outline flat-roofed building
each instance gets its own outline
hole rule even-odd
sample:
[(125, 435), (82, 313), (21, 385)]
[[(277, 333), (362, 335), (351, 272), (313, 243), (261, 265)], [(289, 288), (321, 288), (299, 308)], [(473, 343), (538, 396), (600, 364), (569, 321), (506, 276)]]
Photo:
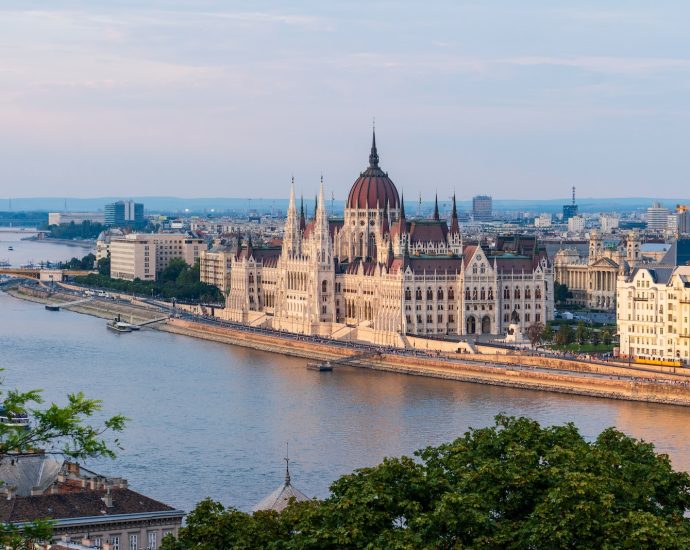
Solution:
[(80, 224), (86, 221), (103, 224), (105, 221), (105, 214), (102, 212), (72, 212), (68, 213), (60, 212), (50, 212), (48, 215), (48, 225), (57, 225), (68, 224), (73, 222), (76, 224)]
[(493, 219), (492, 206), (492, 196), (479, 195), (472, 198), (472, 212), (474, 221), (490, 221)]
[(232, 253), (229, 247), (223, 246), (219, 246), (209, 250), (202, 250), (200, 254), (200, 281), (216, 286), (225, 296), (230, 288), (230, 281), (232, 261)]
[(205, 243), (203, 239), (182, 234), (155, 234), (133, 233), (120, 238), (112, 238), (110, 244), (111, 266), (111, 277), (129, 280), (139, 279), (144, 280), (155, 280), (160, 273), (168, 266), (173, 259), (183, 259), (188, 265), (193, 265), (199, 260), (201, 252), (205, 249)]

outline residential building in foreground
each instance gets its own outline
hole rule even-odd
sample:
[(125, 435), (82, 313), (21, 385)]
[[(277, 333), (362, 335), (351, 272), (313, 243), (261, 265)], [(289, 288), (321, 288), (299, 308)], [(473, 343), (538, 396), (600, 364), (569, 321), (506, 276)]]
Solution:
[(155, 279), (169, 264), (171, 260), (179, 258), (192, 266), (200, 257), (201, 251), (205, 249), (205, 243), (203, 239), (179, 233), (165, 234), (134, 233), (119, 237), (112, 237), (110, 241), (111, 277), (120, 279), (150, 281)]
[(208, 284), (215, 285), (225, 296), (230, 288), (230, 278), (232, 259), (232, 252), (228, 246), (218, 245), (209, 250), (202, 250), (199, 257), (200, 261), (200, 281)]
[(437, 202), (431, 219), (408, 219), (394, 183), (380, 167), (378, 153), (374, 136), (368, 166), (355, 181), (348, 195), (343, 219), (328, 218), (322, 181), (314, 219), (308, 221), (296, 208), (293, 182), (282, 244), (278, 247), (253, 246), (251, 239), (239, 246), (232, 260), (230, 291), (226, 302), (225, 315), (229, 320), (298, 333), (322, 335), (342, 339), (354, 338), (381, 344), (410, 347), (407, 335), (429, 336), (462, 335), (503, 335), (511, 323), (523, 330), (535, 322), (545, 322), (553, 317), (553, 271), (545, 251), (533, 236), (499, 236), (491, 247), (485, 242), (463, 243), (454, 199), (450, 222), (440, 218)]
[(17, 456), (7, 455), (0, 464), (0, 479), (3, 483), (0, 490), (3, 495), (0, 499), (0, 522), (16, 524), (20, 529), (23, 524), (40, 519), (51, 518), (54, 522), (54, 535), (56, 540), (67, 537), (77, 542), (87, 538), (93, 547), (101, 548), (109, 543), (111, 550), (157, 549), (166, 534), (176, 535), (183, 519), (184, 512), (129, 489), (127, 480), (99, 475), (74, 463), (54, 459), (43, 454)]
[(636, 268), (628, 275), (619, 277), (617, 292), (617, 321), (620, 339), (620, 355), (636, 358), (662, 360), (682, 359), (686, 364), (690, 363), (690, 265), (674, 267), (666, 266), (653, 266)]

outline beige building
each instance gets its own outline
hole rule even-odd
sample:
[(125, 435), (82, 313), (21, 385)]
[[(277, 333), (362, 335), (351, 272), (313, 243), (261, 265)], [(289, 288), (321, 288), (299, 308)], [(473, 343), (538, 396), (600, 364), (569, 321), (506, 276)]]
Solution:
[(623, 275), (618, 278), (617, 318), (621, 355), (636, 358), (660, 360), (682, 359), (686, 364), (690, 364), (690, 265), (674, 267), (649, 266), (635, 269), (627, 276)]
[(157, 234), (133, 233), (117, 238), (112, 238), (110, 244), (111, 270), (111, 277), (116, 278), (130, 280), (140, 279), (144, 281), (153, 280), (168, 266), (171, 260), (178, 258), (183, 259), (187, 264), (192, 265), (199, 259), (201, 253), (206, 247), (203, 239), (189, 237), (183, 234)]
[(93, 547), (102, 548), (109, 544), (111, 550), (158, 549), (165, 534), (177, 535), (185, 512), (131, 490), (126, 479), (103, 476), (86, 469), (75, 463), (58, 460), (43, 454), (32, 454), (10, 460), (10, 455), (0, 464), (0, 478), (2, 482), (0, 504), (0, 520), (5, 524), (13, 524), (20, 529), (28, 522), (46, 518), (52, 518), (54, 538), (58, 540), (63, 537), (78, 540), (88, 539)]
[(202, 250), (200, 253), (200, 280), (202, 282), (216, 286), (225, 296), (229, 290), (231, 277), (232, 253), (227, 246), (217, 246), (210, 250)]
[(601, 234), (595, 230), (590, 233), (588, 256), (582, 257), (575, 248), (560, 249), (554, 256), (554, 274), (555, 282), (566, 285), (573, 296), (568, 302), (588, 308), (606, 311), (614, 311), (616, 300), (616, 283), (619, 276), (627, 272), (630, 266), (640, 261), (640, 246), (637, 234), (633, 233), (629, 234), (624, 248), (620, 246), (607, 247)]
[(303, 211), (298, 214), (292, 185), (282, 247), (253, 247), (251, 241), (239, 247), (232, 259), (230, 291), (227, 298), (225, 313), (229, 320), (285, 331), (367, 341), (389, 345), (404, 346), (409, 344), (408, 336), (503, 335), (512, 322), (525, 331), (531, 324), (553, 319), (553, 272), (545, 251), (533, 237), (499, 237), (494, 247), (481, 243), (463, 246), (454, 199), (450, 225), (440, 218), (437, 204), (432, 218), (408, 220), (395, 185), (381, 168), (374, 138), (367, 168), (354, 183), (348, 196), (343, 219), (327, 217), (323, 181), (314, 219), (307, 222)]

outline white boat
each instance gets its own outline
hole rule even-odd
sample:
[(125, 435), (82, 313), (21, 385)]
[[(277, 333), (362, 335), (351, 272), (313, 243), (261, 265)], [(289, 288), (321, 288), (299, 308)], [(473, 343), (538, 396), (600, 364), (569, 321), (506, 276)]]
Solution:
[(4, 405), (0, 405), (0, 423), (7, 427), (13, 428), (24, 429), (28, 429), (30, 426), (29, 416), (25, 413), (17, 414), (12, 414), (7, 412)]
[(119, 321), (109, 321), (106, 326), (109, 330), (120, 333), (127, 333), (133, 330), (129, 327), (128, 327), (126, 323), (123, 323)]

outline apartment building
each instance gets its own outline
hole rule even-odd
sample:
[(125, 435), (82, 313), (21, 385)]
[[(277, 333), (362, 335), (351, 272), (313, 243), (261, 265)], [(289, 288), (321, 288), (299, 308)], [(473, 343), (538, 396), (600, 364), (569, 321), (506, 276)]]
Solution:
[(133, 233), (119, 238), (112, 238), (110, 244), (111, 266), (111, 277), (116, 278), (130, 280), (140, 279), (144, 281), (153, 280), (168, 266), (171, 260), (178, 258), (183, 259), (187, 264), (192, 265), (199, 260), (201, 252), (205, 249), (204, 239), (192, 237), (182, 234), (151, 234)]
[(200, 281), (209, 284), (216, 286), (225, 296), (230, 288), (230, 282), (232, 259), (232, 253), (229, 247), (220, 245), (210, 250), (202, 250), (200, 254)]
[(623, 356), (637, 358), (661, 360), (680, 359), (690, 365), (690, 266), (684, 265), (675, 267), (653, 266), (634, 269), (629, 275), (619, 277), (617, 288), (617, 320), (620, 339), (620, 351)]

